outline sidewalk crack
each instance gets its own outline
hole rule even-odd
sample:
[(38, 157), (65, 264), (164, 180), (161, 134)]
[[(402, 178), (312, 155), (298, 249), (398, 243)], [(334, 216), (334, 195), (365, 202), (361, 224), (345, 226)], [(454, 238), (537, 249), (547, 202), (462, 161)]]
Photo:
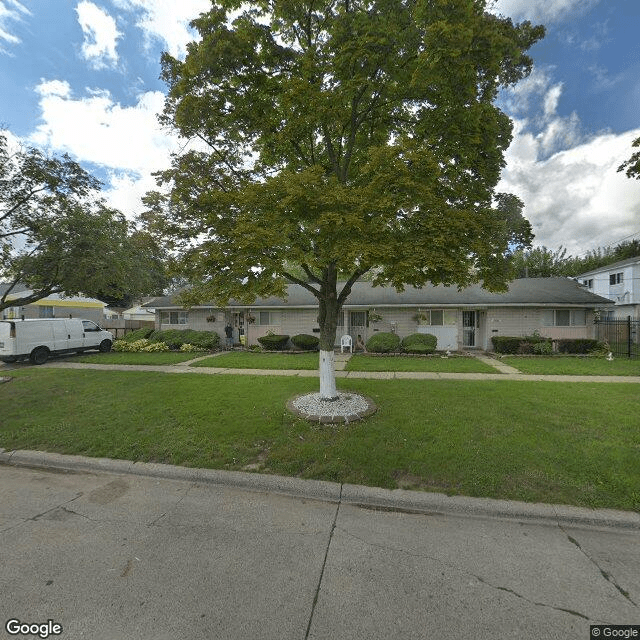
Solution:
[(331, 543), (334, 533), (341, 504), (343, 485), (342, 483), (340, 486), (340, 493), (336, 510), (331, 528), (323, 562), (317, 586), (315, 592), (310, 615), (304, 639), (307, 640), (310, 632), (314, 614), (317, 603), (325, 569)]

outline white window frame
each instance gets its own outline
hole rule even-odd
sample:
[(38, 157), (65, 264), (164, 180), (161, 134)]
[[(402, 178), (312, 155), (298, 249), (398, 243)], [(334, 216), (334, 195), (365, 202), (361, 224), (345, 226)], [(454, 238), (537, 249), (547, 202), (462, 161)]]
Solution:
[[(188, 311), (179, 311), (160, 311), (160, 325), (183, 326), (188, 324)], [(176, 322), (172, 322), (172, 315), (175, 317)]]
[(610, 286), (614, 286), (622, 284), (624, 280), (624, 272), (615, 272), (617, 273), (613, 273), (609, 274), (609, 284)]
[[(423, 320), (421, 319), (418, 324), (421, 326), (452, 326), (456, 324), (457, 315), (455, 310), (449, 309), (429, 309), (427, 310), (423, 310), (419, 312), (427, 317)], [(442, 321), (435, 324), (433, 324), (433, 314), (442, 314)]]
[[(587, 325), (587, 309), (550, 309), (545, 311), (552, 314), (552, 322), (549, 324), (549, 318), (546, 313), (543, 313), (543, 325), (551, 327), (582, 327)], [(563, 313), (569, 312), (569, 324), (558, 324), (558, 312)], [(584, 322), (576, 323), (576, 314), (579, 313), (584, 314)]]
[[(272, 311), (256, 311), (255, 314), (256, 319), (255, 324), (259, 326), (279, 326), (281, 323), (281, 317), (280, 312)], [(267, 318), (268, 320), (267, 324), (262, 322), (262, 314), (268, 314)]]

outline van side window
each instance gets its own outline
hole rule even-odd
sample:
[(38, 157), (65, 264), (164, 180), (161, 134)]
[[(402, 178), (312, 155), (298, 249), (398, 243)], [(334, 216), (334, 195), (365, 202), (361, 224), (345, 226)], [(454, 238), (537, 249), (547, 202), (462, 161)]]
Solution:
[(86, 333), (87, 331), (92, 332), (99, 331), (100, 329), (97, 325), (92, 322), (87, 320), (83, 320), (82, 322), (83, 326), (83, 329)]

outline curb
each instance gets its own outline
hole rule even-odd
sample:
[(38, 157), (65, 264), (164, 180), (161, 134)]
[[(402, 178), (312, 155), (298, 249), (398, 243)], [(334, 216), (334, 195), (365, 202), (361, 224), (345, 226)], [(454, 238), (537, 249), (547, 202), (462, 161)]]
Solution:
[(545, 525), (595, 527), (640, 532), (640, 513), (605, 509), (590, 509), (566, 505), (531, 503), (420, 492), (399, 489), (395, 490), (315, 480), (309, 480), (264, 474), (182, 467), (173, 465), (118, 460), (24, 450), (6, 451), (0, 447), (0, 465), (64, 471), (97, 472), (113, 474), (129, 474), (163, 479), (182, 480), (230, 487), (257, 492), (267, 492), (376, 510), (428, 515), (447, 515), (463, 517), (484, 517), (541, 523)]

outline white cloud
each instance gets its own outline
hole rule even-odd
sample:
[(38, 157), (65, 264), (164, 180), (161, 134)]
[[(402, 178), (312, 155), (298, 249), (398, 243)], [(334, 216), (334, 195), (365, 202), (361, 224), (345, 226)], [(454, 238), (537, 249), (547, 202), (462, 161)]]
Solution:
[(87, 0), (82, 0), (76, 7), (79, 22), (84, 35), (84, 41), (82, 47), (82, 53), (85, 59), (90, 63), (93, 68), (98, 69), (116, 65), (118, 61), (117, 46), (117, 40), (123, 35), (117, 29), (115, 19), (95, 4)]
[(24, 16), (32, 15), (30, 11), (20, 2), (16, 0), (0, 0), (0, 53), (9, 53), (3, 46), (3, 42), (13, 45), (20, 43), (20, 38), (11, 32), (10, 22), (18, 22), (22, 20)]
[(102, 167), (107, 171), (109, 178), (105, 194), (110, 202), (126, 214), (133, 215), (141, 210), (140, 198), (147, 190), (155, 187), (151, 172), (169, 167), (171, 152), (178, 149), (178, 140), (161, 128), (155, 116), (163, 108), (165, 96), (160, 92), (148, 92), (140, 95), (135, 105), (128, 107), (117, 103), (107, 91), (86, 91), (89, 95), (80, 98), (72, 96), (68, 83), (57, 80), (40, 82), (35, 91), (40, 94), (41, 123), (29, 138), (30, 143), (57, 153), (67, 152), (81, 163), (89, 162)]
[(186, 53), (186, 45), (197, 36), (189, 27), (189, 23), (200, 14), (211, 9), (211, 0), (182, 0), (178, 2), (168, 2), (164, 0), (113, 0), (114, 4), (121, 9), (139, 12), (139, 18), (136, 25), (144, 31), (148, 41), (158, 39), (165, 45), (168, 52), (175, 57), (183, 58)]
[(496, 0), (493, 10), (496, 13), (510, 17), (517, 21), (526, 19), (536, 23), (543, 23), (556, 22), (586, 11), (597, 4), (601, 0)]
[(629, 131), (619, 135), (611, 134), (598, 135), (583, 143), (545, 158), (543, 154), (544, 140), (523, 131), (521, 122), (517, 124), (514, 140), (506, 155), (507, 164), (498, 190), (517, 194), (525, 203), (525, 215), (532, 224), (536, 236), (535, 244), (556, 248), (563, 244), (572, 255), (583, 254), (590, 249), (615, 243), (625, 236), (640, 231), (640, 181), (628, 179), (623, 173), (617, 173), (617, 167), (632, 154), (631, 142), (640, 135), (640, 129)]

